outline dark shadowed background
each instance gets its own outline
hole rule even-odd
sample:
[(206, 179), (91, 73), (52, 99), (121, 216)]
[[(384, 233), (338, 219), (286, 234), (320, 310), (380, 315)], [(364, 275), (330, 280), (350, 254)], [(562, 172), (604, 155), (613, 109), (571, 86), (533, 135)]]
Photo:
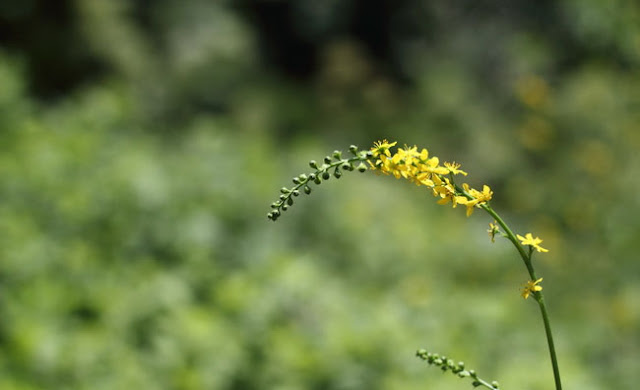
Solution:
[(29, 389), (450, 389), (471, 388), (470, 383), (441, 373), (413, 356), (422, 347), (462, 360), (506, 389), (552, 389), (553, 381), (540, 318), (534, 301), (520, 298), (519, 289), (528, 276), (512, 245), (505, 240), (489, 241), (487, 215), (438, 206), (426, 189), (372, 174), (347, 173), (339, 182), (332, 179), (301, 199), (275, 224), (265, 218), (270, 205), (293, 176), (309, 171), (307, 162), (354, 143), (365, 149), (381, 137), (426, 148), (443, 160), (462, 162), (472, 186), (490, 185), (494, 191), (493, 205), (518, 233), (539, 235), (550, 252), (535, 257), (553, 323), (565, 389), (628, 389), (640, 382), (638, 363), (640, 347), (640, 201), (640, 4), (623, 0), (600, 1), (254, 0), (224, 1), (184, 0), (27, 0), (0, 2), (0, 389)]

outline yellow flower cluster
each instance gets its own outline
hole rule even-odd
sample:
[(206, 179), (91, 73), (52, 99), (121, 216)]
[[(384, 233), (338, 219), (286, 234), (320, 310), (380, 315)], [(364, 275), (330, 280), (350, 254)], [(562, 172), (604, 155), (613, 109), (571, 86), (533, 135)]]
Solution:
[(474, 209), (491, 200), (493, 193), (488, 185), (484, 185), (482, 191), (471, 188), (466, 183), (460, 188), (453, 181), (453, 175), (467, 175), (467, 173), (459, 169), (461, 165), (454, 162), (445, 162), (442, 166), (437, 156), (430, 157), (427, 149), (418, 150), (416, 146), (397, 149), (396, 153), (392, 154), (391, 150), (398, 142), (376, 141), (371, 149), (373, 160), (368, 162), (374, 169), (388, 175), (392, 175), (398, 179), (403, 178), (418, 185), (424, 185), (431, 189), (435, 197), (439, 198), (438, 203), (443, 205), (451, 203), (454, 208), (459, 204), (465, 205), (467, 209), (467, 216), (471, 215)]

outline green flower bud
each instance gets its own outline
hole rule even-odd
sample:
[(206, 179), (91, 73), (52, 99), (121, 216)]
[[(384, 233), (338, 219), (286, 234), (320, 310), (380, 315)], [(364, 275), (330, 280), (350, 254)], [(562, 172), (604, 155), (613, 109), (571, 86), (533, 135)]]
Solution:
[(328, 180), (330, 177), (330, 173), (326, 171), (324, 173), (323, 171), (322, 177), (324, 180)]
[(331, 157), (327, 156), (325, 156), (324, 159), (324, 163), (329, 164), (331, 163)]
[(286, 204), (285, 203), (282, 207), (282, 210), (285, 211), (288, 209), (288, 205)]
[(305, 194), (307, 194), (307, 195), (311, 193), (311, 187), (307, 186), (305, 186), (304, 189)]
[(472, 381), (472, 386), (474, 387), (478, 387), (482, 385), (482, 383), (478, 381), (474, 381), (473, 383)]
[(470, 376), (469, 372), (465, 370), (461, 371), (457, 374), (460, 378), (462, 378)]
[(314, 169), (318, 169), (318, 166), (316, 161), (315, 160), (311, 160), (309, 163), (309, 166)]
[(287, 200), (287, 204), (290, 206), (293, 205), (293, 198), (289, 197)]
[(337, 169), (334, 172), (334, 177), (335, 175), (336, 179), (338, 179), (342, 176), (342, 172)]
[(344, 162), (341, 166), (341, 169), (349, 171), (353, 170), (353, 169), (352, 165), (348, 162)]
[(319, 185), (322, 182), (320, 177), (318, 176), (317, 175), (314, 179), (314, 182)]
[(297, 177), (296, 177), (292, 179), (292, 182), (297, 185), (300, 184), (300, 179)]
[(311, 173), (308, 178), (308, 181), (315, 181), (316, 178), (316, 174), (315, 173)]
[(290, 192), (290, 190), (288, 188), (284, 187), (283, 186), (280, 190), (280, 191), (282, 194), (286, 194)]
[(492, 381), (491, 384), (494, 388), (498, 389), (499, 387), (499, 383), (496, 381)]
[(336, 150), (333, 152), (333, 156), (336, 160), (340, 160), (342, 158), (341, 151)]
[(296, 197), (300, 195), (300, 194), (299, 190), (295, 190), (292, 192), (293, 196), (297, 196)]
[(303, 182), (307, 181), (307, 175), (303, 173), (304, 174), (299, 175), (299, 178), (301, 182)]
[(358, 149), (359, 148), (355, 145), (350, 145), (349, 150), (349, 151), (355, 155), (357, 155)]
[(282, 194), (279, 196), (279, 199), (283, 201), (287, 198), (286, 195)]

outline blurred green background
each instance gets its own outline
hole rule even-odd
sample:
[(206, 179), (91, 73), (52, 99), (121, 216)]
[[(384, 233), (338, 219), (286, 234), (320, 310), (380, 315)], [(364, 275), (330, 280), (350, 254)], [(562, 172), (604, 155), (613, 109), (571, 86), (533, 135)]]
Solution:
[(486, 232), (490, 218), (479, 211), (467, 220), (463, 210), (440, 207), (425, 189), (377, 175), (351, 173), (336, 183), (330, 181), (303, 198), (275, 224), (266, 219), (270, 204), (292, 177), (309, 170), (307, 162), (355, 143), (366, 149), (380, 137), (428, 148), (433, 155), (462, 163), (472, 186), (491, 185), (495, 207), (517, 232), (539, 234), (550, 253), (534, 257), (544, 284), (566, 389), (627, 389), (640, 383), (640, 263), (638, 259), (640, 228), (640, 4), (628, 0), (576, 1), (276, 0), (207, 1), (201, 0), (26, 0), (0, 2), (0, 389), (461, 389), (471, 384), (427, 366), (413, 355), (421, 347), (462, 360), (506, 389), (552, 389), (553, 383), (541, 321), (533, 300), (523, 301), (518, 290), (528, 277), (513, 247), (504, 239), (491, 244)]

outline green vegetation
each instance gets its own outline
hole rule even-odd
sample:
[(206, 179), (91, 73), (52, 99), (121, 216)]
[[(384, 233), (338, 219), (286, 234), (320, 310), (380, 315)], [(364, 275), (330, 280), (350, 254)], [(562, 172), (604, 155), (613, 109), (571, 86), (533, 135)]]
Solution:
[[(346, 34), (316, 42), (320, 52), (316, 73), (304, 80), (288, 77), (260, 56), (265, 45), (250, 18), (225, 3), (165, 1), (142, 23), (118, 1), (78, 1), (74, 28), (82, 32), (82, 46), (101, 69), (58, 93), (53, 82), (43, 93), (31, 53), (0, 42), (0, 388), (5, 389), (445, 389), (469, 388), (468, 381), (441, 374), (414, 356), (418, 347), (462, 358), (486, 378), (498, 378), (502, 389), (548, 389), (553, 382), (536, 306), (521, 298), (522, 270), (506, 240), (489, 240), (486, 217), (434, 207), (432, 197), (412, 184), (392, 185), (366, 172), (326, 186), (302, 200), (307, 205), (287, 210), (287, 222), (274, 224), (265, 217), (276, 183), (287, 183), (312, 157), (320, 161), (326, 151), (385, 138), (426, 146), (435, 154), (462, 163), (474, 188), (487, 183), (494, 192), (492, 203), (518, 232), (534, 231), (551, 252), (533, 259), (544, 283), (565, 389), (633, 388), (640, 380), (637, 364), (640, 353), (640, 264), (637, 260), (640, 230), (640, 138), (639, 7), (621, 2), (565, 1), (556, 9), (542, 8), (537, 18), (555, 17), (550, 31), (521, 5), (502, 13), (433, 6), (425, 47), (397, 46), (395, 60), (409, 81), (394, 76), (360, 41)], [(11, 6), (2, 5), (0, 14), (6, 22)]]

